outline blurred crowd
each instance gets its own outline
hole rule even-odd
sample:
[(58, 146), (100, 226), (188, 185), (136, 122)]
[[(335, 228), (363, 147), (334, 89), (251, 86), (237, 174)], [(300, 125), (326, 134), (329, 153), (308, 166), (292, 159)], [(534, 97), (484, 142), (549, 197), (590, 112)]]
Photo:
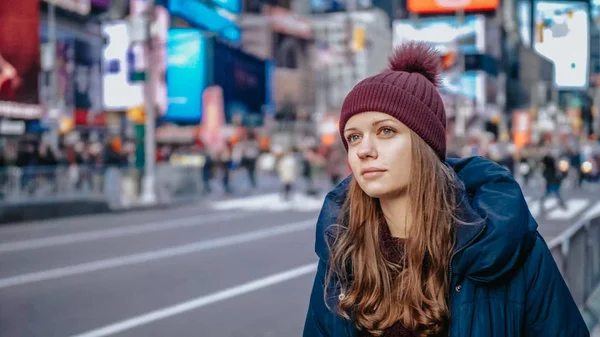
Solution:
[[(307, 136), (290, 146), (271, 143), (252, 129), (246, 129), (219, 147), (208, 146), (199, 141), (194, 144), (163, 144), (157, 147), (156, 157), (157, 163), (173, 167), (183, 167), (196, 172), (195, 176), (202, 183), (197, 192), (206, 195), (214, 194), (215, 186), (229, 197), (240, 192), (238, 184), (240, 178), (246, 181), (251, 190), (259, 188), (264, 176), (278, 178), (283, 199), (288, 200), (296, 192), (314, 196), (322, 194), (338, 183), (350, 173), (345, 150), (340, 140), (325, 143), (315, 137)], [(506, 138), (477, 137), (468, 139), (461, 144), (453, 142), (449, 148), (448, 157), (482, 156), (495, 161), (504, 166), (520, 179), (524, 187), (543, 190), (542, 186), (547, 186), (544, 195), (556, 194), (560, 199), (560, 188), (566, 180), (574, 187), (595, 186), (600, 179), (600, 147), (598, 142), (592, 139), (581, 141), (574, 137), (559, 141), (548, 139), (519, 148)], [(120, 138), (114, 137), (103, 141), (79, 141), (73, 144), (61, 144), (58, 149), (53, 149), (42, 141), (34, 142), (6, 143), (0, 155), (0, 185), (5, 186), (9, 183), (5, 173), (11, 168), (18, 168), (22, 172), (19, 184), (23, 186), (40, 176), (52, 181), (57, 170), (64, 167), (71, 185), (79, 189), (95, 175), (101, 179), (108, 168), (135, 169), (136, 193), (140, 194), (143, 165), (139, 165), (139, 157), (143, 155), (133, 142), (122, 142)], [(234, 175), (238, 177), (235, 183), (231, 181)]]

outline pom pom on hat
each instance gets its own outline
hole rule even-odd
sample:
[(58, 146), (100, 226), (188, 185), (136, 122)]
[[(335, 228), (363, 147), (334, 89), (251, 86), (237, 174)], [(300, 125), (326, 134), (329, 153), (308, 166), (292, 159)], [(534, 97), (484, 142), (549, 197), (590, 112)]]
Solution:
[(410, 73), (418, 73), (422, 75), (438, 88), (441, 84), (440, 74), (441, 64), (441, 56), (435, 48), (429, 44), (419, 41), (409, 41), (395, 48), (389, 60), (389, 69), (395, 71), (402, 71)]

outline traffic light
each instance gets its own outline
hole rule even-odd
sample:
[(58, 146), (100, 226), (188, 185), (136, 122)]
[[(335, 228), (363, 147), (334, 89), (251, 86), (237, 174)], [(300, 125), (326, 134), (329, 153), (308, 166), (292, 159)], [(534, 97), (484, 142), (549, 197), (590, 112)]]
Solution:
[(136, 106), (127, 110), (126, 114), (129, 120), (137, 124), (144, 124), (145, 120), (145, 114), (144, 107), (142, 106)]

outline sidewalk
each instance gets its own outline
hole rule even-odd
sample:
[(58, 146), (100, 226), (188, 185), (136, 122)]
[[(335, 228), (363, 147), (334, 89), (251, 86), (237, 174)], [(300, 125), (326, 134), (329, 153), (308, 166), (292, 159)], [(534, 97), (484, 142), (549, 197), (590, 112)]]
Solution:
[[(241, 198), (264, 194), (274, 193), (280, 190), (279, 178), (275, 175), (259, 174), (257, 178), (257, 188), (252, 188), (245, 169), (231, 173), (230, 180), (232, 194), (226, 195), (220, 176), (211, 181), (211, 194), (204, 194), (202, 185), (197, 181), (192, 182), (189, 186), (171, 186), (174, 190), (167, 190), (167, 197), (157, 192), (157, 200), (153, 203), (148, 203), (136, 198), (111, 204), (111, 198), (96, 195), (84, 196), (55, 197), (47, 199), (25, 200), (21, 199), (17, 202), (0, 201), (0, 224), (23, 222), (80, 215), (116, 212), (126, 212), (150, 209), (172, 207), (189, 203), (204, 203), (227, 200), (234, 198)], [(318, 177), (314, 185), (321, 188), (325, 192), (329, 191), (329, 186), (324, 177)], [(294, 187), (296, 191), (303, 193), (308, 189), (304, 180), (300, 177)], [(120, 191), (129, 194), (130, 192)]]

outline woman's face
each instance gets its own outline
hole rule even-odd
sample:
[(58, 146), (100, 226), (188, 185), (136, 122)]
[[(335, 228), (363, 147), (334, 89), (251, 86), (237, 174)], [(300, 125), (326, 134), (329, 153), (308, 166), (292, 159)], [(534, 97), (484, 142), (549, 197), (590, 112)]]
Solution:
[(394, 197), (404, 192), (408, 186), (412, 156), (411, 151), (412, 142), (409, 128), (393, 117), (387, 114), (379, 112), (366, 112), (352, 116), (345, 126), (344, 137), (348, 144), (348, 158), (354, 177), (364, 192), (370, 196), (376, 198)]

